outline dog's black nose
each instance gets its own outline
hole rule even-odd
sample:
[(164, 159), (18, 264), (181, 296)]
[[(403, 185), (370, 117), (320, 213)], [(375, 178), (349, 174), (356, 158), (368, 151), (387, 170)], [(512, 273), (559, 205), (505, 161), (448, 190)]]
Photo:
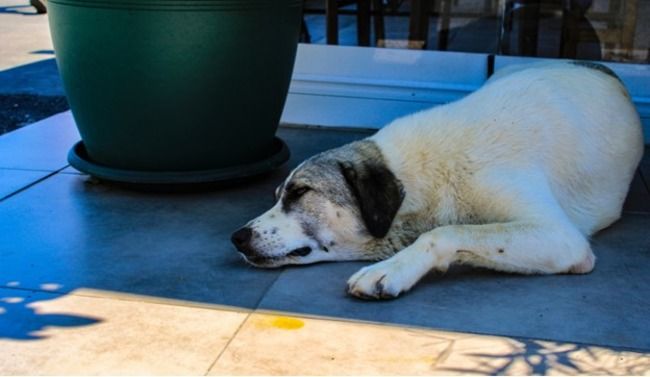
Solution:
[(253, 233), (252, 229), (248, 227), (244, 227), (232, 233), (231, 240), (232, 242), (239, 251), (245, 254), (249, 254), (249, 249), (248, 247), (250, 243)]

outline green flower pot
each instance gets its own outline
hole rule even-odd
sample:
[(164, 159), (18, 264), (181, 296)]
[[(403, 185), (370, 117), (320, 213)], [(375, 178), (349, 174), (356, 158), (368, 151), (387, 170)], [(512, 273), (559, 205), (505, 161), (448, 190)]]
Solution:
[(288, 150), (282, 141), (274, 137), (287, 94), (299, 36), (302, 0), (49, 0), (48, 12), (58, 66), (71, 109), (82, 139), (70, 152), (69, 159), (74, 167), (101, 178), (134, 183), (177, 183), (227, 180), (262, 173), (280, 165), (288, 159)]

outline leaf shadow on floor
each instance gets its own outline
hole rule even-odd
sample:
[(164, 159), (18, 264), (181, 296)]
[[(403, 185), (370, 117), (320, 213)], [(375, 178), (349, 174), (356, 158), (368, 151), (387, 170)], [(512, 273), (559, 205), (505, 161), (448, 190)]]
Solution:
[(471, 367), (463, 368), (442, 368), (448, 372), (494, 375), (520, 374), (537, 375), (561, 374), (570, 375), (579, 374), (602, 375), (634, 375), (643, 374), (650, 370), (650, 357), (628, 357), (625, 351), (612, 352), (602, 347), (578, 344), (536, 340), (520, 339), (503, 339), (509, 349), (505, 352), (500, 348), (492, 352), (481, 348), (481, 352), (459, 351), (470, 360)]
[(43, 313), (39, 311), (38, 304), (44, 301), (61, 298), (61, 295), (52, 295), (45, 293), (38, 293), (31, 291), (18, 290), (0, 292), (0, 339), (9, 339), (27, 341), (40, 340), (49, 337), (40, 333), (50, 327), (74, 327), (87, 326), (100, 323), (101, 319), (62, 313)]

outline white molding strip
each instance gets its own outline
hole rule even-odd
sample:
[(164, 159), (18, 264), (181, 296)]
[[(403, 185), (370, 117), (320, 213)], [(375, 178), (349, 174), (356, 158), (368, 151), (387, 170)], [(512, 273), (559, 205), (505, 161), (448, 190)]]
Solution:
[[(380, 128), (398, 117), (437, 105), (453, 101), (475, 90), (483, 84), (487, 77), (488, 56), (484, 54), (335, 46), (300, 44), (289, 93), (282, 117), (282, 122), (322, 126), (365, 128)], [(646, 143), (650, 143), (650, 65), (605, 63), (619, 75), (628, 88), (644, 124)], [(494, 65), (496, 70), (504, 66), (542, 59), (496, 56)]]
[(486, 54), (444, 53), (433, 51), (422, 51), (318, 45), (300, 45), (287, 101), (282, 118), (282, 122), (325, 126), (371, 128), (381, 128), (395, 118), (436, 105), (453, 101), (475, 90), (482, 85), (487, 76)]

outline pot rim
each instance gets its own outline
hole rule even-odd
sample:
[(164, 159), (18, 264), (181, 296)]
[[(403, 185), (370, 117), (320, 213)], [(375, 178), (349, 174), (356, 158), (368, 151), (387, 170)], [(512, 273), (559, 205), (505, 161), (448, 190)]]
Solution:
[(225, 11), (244, 10), (267, 9), (281, 7), (301, 7), (303, 0), (49, 0), (50, 4), (96, 8), (121, 9), (140, 9), (163, 10), (220, 10)]

